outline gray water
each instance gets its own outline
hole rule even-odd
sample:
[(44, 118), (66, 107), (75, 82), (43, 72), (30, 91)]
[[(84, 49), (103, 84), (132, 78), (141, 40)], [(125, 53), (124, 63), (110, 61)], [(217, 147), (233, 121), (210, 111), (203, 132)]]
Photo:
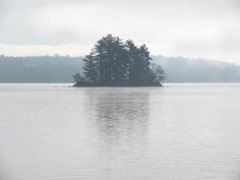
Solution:
[(158, 179), (165, 180), (188, 180), (199, 179), (234, 180), (240, 179), (240, 84), (171, 84), (167, 87), (161, 88), (70, 88), (63, 84), (0, 84), (0, 180), (77, 180), (81, 179), (134, 180)]

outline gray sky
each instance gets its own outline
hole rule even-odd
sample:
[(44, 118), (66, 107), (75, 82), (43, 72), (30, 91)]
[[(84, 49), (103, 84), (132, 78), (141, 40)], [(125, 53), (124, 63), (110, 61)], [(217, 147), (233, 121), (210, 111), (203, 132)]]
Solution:
[(137, 44), (147, 44), (152, 55), (177, 56), (182, 56), (192, 58), (203, 58), (231, 62), (240, 64), (240, 0), (130, 0), (36, 0), (0, 0), (0, 54), (18, 56), (55, 54), (76, 56), (88, 54), (97, 40), (109, 33), (118, 36), (124, 40), (131, 39)]

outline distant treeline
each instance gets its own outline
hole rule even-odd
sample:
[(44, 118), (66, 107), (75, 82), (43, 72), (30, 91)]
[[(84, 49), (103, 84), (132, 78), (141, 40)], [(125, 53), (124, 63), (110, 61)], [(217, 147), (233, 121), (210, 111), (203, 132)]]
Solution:
[(77, 57), (61, 56), (55, 55), (57, 56), (51, 56), (29, 57), (10, 57), (0, 56), (0, 82), (9, 83), (61, 83), (74, 82), (72, 75), (75, 73), (81, 72), (83, 65), (82, 57)]
[(181, 57), (171, 57), (156, 56), (152, 57), (155, 61), (155, 63), (160, 63), (163, 68), (166, 74), (167, 74), (167, 78), (166, 81), (169, 82), (177, 82), (175, 83), (188, 82), (201, 83), (201, 82), (205, 83), (212, 82), (218, 83), (225, 82), (240, 82), (240, 66), (238, 65), (233, 64), (229, 63), (210, 60), (200, 59), (192, 59)]
[[(74, 83), (73, 74), (78, 73), (83, 73), (83, 57), (56, 56), (24, 57), (7, 57), (2, 55), (0, 58), (0, 82), (3, 83)], [(205, 60), (201, 59), (189, 59), (181, 57), (174, 57), (152, 56), (153, 62), (162, 66), (166, 74), (167, 78), (164, 82), (174, 82), (178, 83), (185, 82), (240, 82), (240, 66), (232, 64), (222, 62)]]

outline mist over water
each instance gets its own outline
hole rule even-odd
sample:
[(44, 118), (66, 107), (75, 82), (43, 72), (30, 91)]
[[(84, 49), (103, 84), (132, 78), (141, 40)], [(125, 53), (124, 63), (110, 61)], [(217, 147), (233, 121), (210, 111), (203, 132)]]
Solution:
[(160, 179), (166, 180), (171, 179), (205, 179), (232, 180), (239, 179), (240, 157), (239, 105), (240, 101), (240, 84), (169, 84), (169, 87), (159, 88), (69, 88), (65, 85), (59, 84), (0, 84), (0, 177), (4, 180), (46, 180), (61, 179), (65, 180), (82, 179)]

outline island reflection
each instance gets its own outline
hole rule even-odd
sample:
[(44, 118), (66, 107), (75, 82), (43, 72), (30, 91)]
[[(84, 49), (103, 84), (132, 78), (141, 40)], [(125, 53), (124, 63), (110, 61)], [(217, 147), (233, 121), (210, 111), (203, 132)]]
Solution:
[(88, 103), (86, 107), (86, 111), (91, 117), (91, 121), (93, 121), (96, 127), (99, 137), (102, 141), (106, 142), (110, 145), (118, 144), (127, 145), (124, 143), (135, 145), (145, 143), (148, 131), (149, 109), (149, 92), (146, 90), (140, 90), (140, 88), (104, 88), (96, 89), (92, 88), (87, 91), (87, 97)]

